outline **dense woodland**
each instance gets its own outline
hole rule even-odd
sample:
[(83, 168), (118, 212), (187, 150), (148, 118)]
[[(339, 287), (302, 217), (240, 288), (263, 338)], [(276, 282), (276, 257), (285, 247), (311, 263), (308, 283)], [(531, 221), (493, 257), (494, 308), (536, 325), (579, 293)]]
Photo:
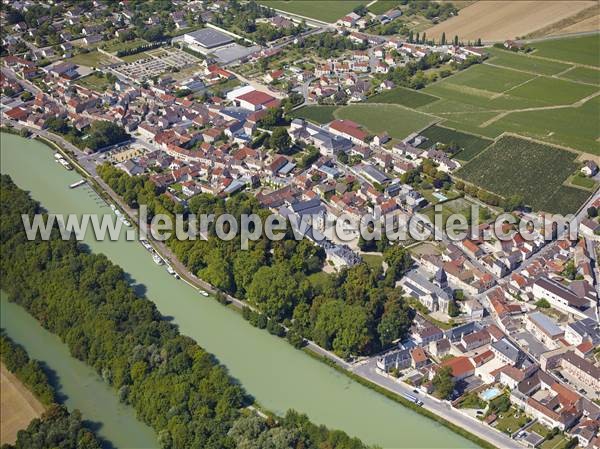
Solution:
[(96, 438), (94, 434), (83, 425), (81, 413), (77, 410), (71, 413), (62, 405), (52, 404), (44, 413), (40, 418), (36, 418), (32, 420), (26, 429), (20, 431), (17, 436), (17, 440), (14, 445), (4, 444), (1, 449), (99, 449), (102, 447), (100, 441)]
[[(345, 433), (315, 426), (304, 416), (291, 411), (277, 422), (269, 420), (257, 424), (243, 409), (251, 400), (240, 385), (229, 376), (225, 368), (191, 339), (179, 334), (177, 328), (162, 317), (152, 302), (135, 294), (121, 268), (113, 264), (103, 255), (87, 253), (75, 240), (62, 241), (56, 227), (49, 241), (27, 241), (20, 214), (33, 214), (40, 211), (39, 205), (13, 183), (9, 176), (2, 175), (0, 182), (0, 247), (3, 257), (0, 263), (0, 286), (14, 302), (22, 306), (48, 330), (58, 335), (68, 346), (72, 355), (93, 367), (116, 391), (122, 401), (134, 407), (140, 420), (154, 428), (162, 448), (214, 448), (255, 447), (243, 441), (260, 441), (263, 448), (318, 448), (361, 449), (365, 447), (359, 440), (348, 437)], [(73, 444), (59, 447), (78, 447)]]
[[(208, 239), (182, 240), (173, 235), (167, 242), (176, 255), (191, 271), (217, 288), (241, 299), (245, 299), (268, 317), (289, 327), (293, 332), (345, 357), (375, 353), (406, 334), (412, 322), (413, 313), (401, 295), (401, 290), (393, 287), (412, 263), (409, 253), (399, 246), (389, 246), (383, 254), (389, 268), (384, 274), (382, 268), (374, 269), (364, 262), (334, 275), (321, 272), (325, 257), (323, 250), (306, 239), (296, 241), (289, 225), (287, 234), (281, 241), (271, 241), (265, 238), (249, 243), (249, 250), (240, 250), (239, 239), (224, 241), (216, 237), (213, 228), (209, 228)], [(146, 203), (150, 213), (192, 213), (199, 217), (203, 214), (230, 214), (238, 218), (243, 213), (264, 216), (270, 212), (261, 208), (255, 198), (242, 193), (225, 200), (208, 194), (201, 194), (191, 198), (186, 209), (158, 191), (153, 183), (145, 177), (131, 177), (121, 170), (107, 164), (98, 168), (99, 175), (133, 208)]]
[(20, 380), (39, 400), (43, 405), (49, 405), (54, 402), (55, 396), (53, 387), (51, 386), (45, 373), (38, 361), (30, 359), (24, 348), (14, 342), (2, 332), (0, 336), (0, 357), (4, 366)]
[(93, 433), (83, 425), (80, 412), (76, 410), (71, 413), (64, 407), (54, 403), (55, 397), (55, 391), (48, 378), (38, 361), (30, 359), (24, 348), (16, 343), (2, 331), (0, 338), (0, 354), (2, 362), (8, 371), (14, 374), (42, 403), (48, 407), (41, 417), (31, 421), (27, 428), (20, 431), (17, 435), (17, 441), (13, 444), (4, 444), (1, 449), (50, 449), (59, 448), (98, 449), (102, 446)]

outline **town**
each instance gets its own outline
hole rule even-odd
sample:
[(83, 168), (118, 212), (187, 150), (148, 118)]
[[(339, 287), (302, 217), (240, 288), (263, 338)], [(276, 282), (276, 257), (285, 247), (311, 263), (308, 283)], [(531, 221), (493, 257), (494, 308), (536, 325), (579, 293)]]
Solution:
[[(427, 112), (373, 129), (360, 116), (395, 95), (430, 95), (419, 90), (486, 64), (498, 51), (517, 55), (528, 50), (523, 42), (510, 40), (493, 46), (478, 39), (466, 43), (457, 36), (398, 35), (404, 10), (396, 6), (377, 15), (360, 6), (331, 24), (268, 7), (269, 2), (205, 1), (174, 1), (170, 13), (128, 9), (128, 2), (110, 3), (94, 0), (61, 12), (45, 4), (24, 0), (2, 10), (1, 107), (3, 131), (52, 142), (64, 150), (63, 166), (80, 168), (102, 187), (122, 196), (123, 222), (129, 209), (137, 209), (137, 198), (116, 190), (110, 179), (148, 180), (157, 192), (183, 211), (203, 197), (229, 204), (242, 194), (252, 198), (261, 209), (287, 217), (319, 216), (324, 222), (348, 213), (359, 222), (367, 214), (382, 223), (392, 216), (404, 221), (416, 216), (433, 224), (435, 206), (443, 208), (444, 218), (453, 213), (467, 215), (472, 206), (480, 208), (475, 233), (460, 241), (401, 241), (352, 239), (345, 242), (328, 233), (306, 232), (305, 237), (322, 255), (321, 266), (306, 278), (347, 273), (364, 265), (392, 282), (385, 286), (399, 292), (410, 309), (411, 324), (388, 339), (377, 327), (382, 344), (344, 347), (295, 329), (299, 334), (339, 366), (469, 431), (499, 447), (600, 448), (600, 274), (598, 270), (600, 197), (595, 188), (600, 175), (593, 157), (585, 157), (566, 174), (574, 182), (593, 183), (570, 206), (580, 226), (576, 239), (567, 239), (563, 229), (545, 229), (527, 240), (517, 233), (511, 240), (484, 239), (498, 214), (510, 213), (517, 223), (541, 224), (549, 212), (520, 195), (499, 195), (467, 178), (472, 159), (463, 157), (470, 149), (463, 139), (470, 134), (433, 124)], [(296, 303), (290, 312), (279, 309), (268, 317), (289, 329), (300, 314)], [(475, 137), (482, 146), (510, 144), (516, 136), (504, 134), (497, 139)], [(237, 292), (204, 280), (234, 297)], [(518, 225), (505, 225), (507, 231), (518, 229)], [(254, 310), (270, 315), (256, 303)]]

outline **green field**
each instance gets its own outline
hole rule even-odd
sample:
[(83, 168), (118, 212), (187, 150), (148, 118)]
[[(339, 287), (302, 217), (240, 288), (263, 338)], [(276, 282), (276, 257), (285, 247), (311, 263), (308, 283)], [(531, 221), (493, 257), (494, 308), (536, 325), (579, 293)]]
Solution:
[(534, 55), (566, 62), (570, 62), (585, 65), (600, 67), (600, 34), (570, 38), (551, 40), (530, 44), (535, 50)]
[(570, 147), (592, 154), (600, 155), (600, 125), (592, 118), (600, 116), (600, 97), (596, 97), (589, 101), (582, 107), (521, 112), (514, 112), (504, 117), (493, 124), (491, 129), (497, 131), (504, 130), (543, 140), (547, 142)]
[(112, 62), (111, 58), (97, 51), (91, 51), (87, 53), (82, 53), (78, 54), (67, 60), (67, 61), (77, 65), (81, 65), (91, 67), (98, 67), (102, 65), (110, 64)]
[[(493, 48), (490, 52), (505, 58), (505, 64), (519, 65), (519, 69), (500, 68), (485, 64), (475, 66), (426, 87), (423, 92), (442, 99), (419, 107), (420, 111), (429, 113), (444, 119), (444, 126), (492, 138), (496, 138), (504, 132), (511, 132), (592, 154), (600, 154), (600, 127), (592, 117), (597, 117), (600, 111), (600, 104), (596, 95), (600, 92), (597, 87), (589, 83), (585, 84), (577, 81), (594, 79), (592, 69), (576, 68), (564, 73), (561, 78), (535, 74), (543, 71), (549, 73), (559, 69), (551, 60), (549, 65), (538, 58), (509, 53)], [(571, 72), (574, 81), (567, 79)]]
[(413, 108), (421, 107), (438, 100), (440, 98), (414, 90), (402, 87), (396, 87), (396, 88), (382, 92), (369, 98), (367, 102), (370, 103), (377, 103), (398, 104)]
[(334, 113), (338, 106), (314, 105), (315, 106), (304, 106), (293, 111), (292, 110), (291, 116), (294, 118), (303, 118), (318, 124), (324, 124), (330, 122), (334, 119)]
[(342, 107), (335, 112), (335, 117), (341, 119), (346, 119), (354, 121), (364, 126), (372, 134), (378, 134), (385, 131), (393, 138), (402, 139), (406, 137), (410, 134), (421, 130), (437, 120), (433, 117), (395, 105), (367, 104), (355, 104), (348, 106)]
[(570, 180), (570, 182), (572, 185), (581, 187), (585, 189), (592, 190), (596, 187), (596, 182), (592, 179), (587, 177), (580, 173), (575, 174)]
[(434, 125), (421, 132), (420, 134), (428, 138), (427, 145), (438, 142), (446, 144), (455, 143), (461, 148), (460, 152), (456, 154), (457, 159), (464, 161), (469, 161), (492, 143), (492, 140), (454, 130), (436, 125)]
[(492, 57), (486, 63), (529, 72), (541, 75), (554, 75), (568, 69), (572, 65), (559, 62), (551, 61), (546, 60), (495, 48), (486, 49)]
[(536, 100), (544, 102), (548, 105), (567, 105), (572, 104), (598, 91), (596, 87), (555, 78), (545, 77), (538, 77), (510, 91), (510, 96), (529, 101)]
[(106, 90), (111, 85), (105, 77), (100, 77), (93, 73), (89, 75), (76, 80), (76, 84), (77, 84), (97, 92), (102, 92)]
[(575, 160), (577, 155), (572, 152), (510, 136), (505, 136), (457, 171), (456, 176), (501, 196), (521, 195), (527, 204), (538, 210), (564, 214), (576, 211), (589, 195), (588, 191), (562, 185), (579, 167)]
[(600, 70), (597, 70), (585, 67), (576, 67), (561, 75), (560, 74), (561, 78), (564, 78), (576, 81), (598, 85), (600, 85)]
[[(457, 214), (469, 219), (471, 216), (473, 203), (463, 198), (457, 198), (452, 200), (444, 202), (437, 207), (441, 209), (442, 224), (445, 226), (450, 215)], [(425, 216), (427, 216), (431, 222), (435, 224), (436, 211), (434, 206), (428, 208), (423, 212)], [(480, 205), (479, 210), (483, 209)]]
[(531, 74), (519, 72), (519, 71), (498, 68), (483, 64), (480, 64), (445, 79), (438, 84), (449, 84), (468, 87), (474, 91), (481, 91), (484, 97), (493, 96), (494, 93), (501, 93), (520, 84), (533, 78)]
[(272, 8), (277, 9), (322, 21), (332, 23), (336, 21), (350, 12), (356, 7), (368, 3), (366, 0), (261, 0), (260, 3)]
[(391, 9), (396, 7), (402, 4), (403, 2), (399, 0), (378, 0), (368, 7), (368, 11), (376, 15), (380, 15), (386, 12)]

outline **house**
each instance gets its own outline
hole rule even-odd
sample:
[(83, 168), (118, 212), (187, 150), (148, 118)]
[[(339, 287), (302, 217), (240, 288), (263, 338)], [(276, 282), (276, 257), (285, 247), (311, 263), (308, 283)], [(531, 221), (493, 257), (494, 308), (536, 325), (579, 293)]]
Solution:
[(510, 400), (520, 408), (524, 410), (526, 414), (536, 419), (543, 425), (549, 428), (557, 427), (561, 431), (571, 428), (582, 415), (581, 404), (583, 398), (568, 388), (558, 383), (550, 376), (543, 371), (538, 369), (535, 373), (519, 382), (516, 389), (511, 390)]
[(565, 371), (582, 383), (588, 386), (595, 391), (600, 391), (600, 368), (589, 361), (579, 356), (572, 351), (567, 351), (562, 356), (560, 363), (564, 371)]
[(411, 350), (407, 348), (402, 348), (402, 349), (390, 352), (381, 357), (378, 358), (376, 362), (378, 369), (384, 372), (388, 372), (392, 370), (392, 369), (399, 370), (407, 368), (411, 365), (412, 359), (411, 354)]
[(558, 339), (564, 337), (564, 332), (551, 318), (544, 314), (536, 311), (528, 315), (525, 321), (525, 328), (533, 334), (537, 340), (538, 340), (551, 350), (559, 347)]
[(462, 337), (461, 342), (464, 348), (468, 351), (478, 348), (482, 346), (490, 343), (491, 339), (490, 335), (484, 328), (482, 330), (468, 334), (464, 334)]
[(88, 35), (84, 37), (83, 41), (86, 46), (89, 46), (102, 41), (103, 40), (102, 36), (97, 34), (92, 34), (94, 35)]
[(581, 172), (586, 176), (591, 177), (597, 174), (599, 169), (598, 170), (598, 166), (594, 161), (588, 160), (586, 160), (581, 170)]
[(432, 342), (443, 339), (444, 335), (443, 331), (437, 327), (432, 325), (412, 330), (411, 336), (415, 342), (419, 345), (427, 345)]
[(267, 83), (271, 83), (276, 81), (282, 78), (284, 74), (283, 70), (276, 70), (269, 73), (265, 76), (265, 80)]
[(132, 160), (130, 159), (118, 165), (124, 171), (130, 176), (135, 176), (140, 175), (144, 173), (144, 168)]
[(506, 40), (503, 45), (504, 45), (504, 47), (510, 50), (519, 50), (523, 48), (523, 44), (520, 43), (512, 40)]
[(449, 339), (445, 338), (444, 339), (433, 341), (429, 343), (428, 348), (429, 351), (434, 357), (441, 358), (448, 354), (451, 349), (451, 343)]
[(579, 224), (581, 232), (590, 236), (596, 235), (600, 230), (600, 223), (592, 219), (588, 218), (583, 218), (580, 222)]
[(496, 358), (506, 364), (515, 365), (519, 359), (520, 355), (520, 351), (505, 338), (494, 342), (490, 345), (490, 349), (495, 353)]
[(581, 318), (587, 318), (583, 312), (588, 309), (592, 298), (581, 297), (569, 288), (554, 280), (546, 277), (541, 277), (535, 281), (532, 287), (532, 293), (536, 301), (543, 298), (547, 300), (552, 306), (564, 312), (573, 314)]
[(589, 341), (596, 346), (600, 345), (600, 324), (591, 318), (586, 318), (567, 324), (565, 331), (565, 339), (569, 344), (577, 346), (586, 341)]
[(476, 299), (470, 299), (463, 302), (462, 305), (463, 312), (470, 317), (471, 320), (479, 321), (483, 318), (484, 312), (484, 308), (480, 302)]
[(235, 98), (234, 102), (238, 106), (251, 111), (257, 111), (264, 108), (268, 108), (275, 107), (279, 105), (279, 101), (274, 97), (264, 92), (255, 90), (251, 90), (251, 91), (239, 96)]
[(332, 121), (327, 127), (332, 134), (341, 136), (348, 139), (354, 143), (358, 145), (364, 145), (367, 137), (368, 133), (361, 128), (358, 124), (352, 121), (348, 120), (338, 120), (340, 119)]
[(425, 366), (430, 362), (424, 350), (420, 347), (415, 347), (410, 351), (411, 359), (411, 366), (415, 369), (419, 369)]
[[(467, 357), (463, 356), (459, 356), (443, 361), (438, 367), (450, 367), (454, 381), (459, 381), (474, 374), (475, 370), (475, 367), (472, 361)], [(432, 372), (431, 378), (433, 378), (433, 374)]]

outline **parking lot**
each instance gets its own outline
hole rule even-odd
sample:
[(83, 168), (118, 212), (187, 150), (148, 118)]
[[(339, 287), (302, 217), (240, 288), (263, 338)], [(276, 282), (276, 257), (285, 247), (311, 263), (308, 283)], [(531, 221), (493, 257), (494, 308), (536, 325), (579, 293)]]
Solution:
[(131, 62), (118, 65), (114, 69), (117, 73), (134, 81), (143, 81), (166, 72), (173, 68), (180, 69), (199, 62), (199, 59), (194, 56), (176, 48), (160, 48), (146, 52), (147, 57)]

